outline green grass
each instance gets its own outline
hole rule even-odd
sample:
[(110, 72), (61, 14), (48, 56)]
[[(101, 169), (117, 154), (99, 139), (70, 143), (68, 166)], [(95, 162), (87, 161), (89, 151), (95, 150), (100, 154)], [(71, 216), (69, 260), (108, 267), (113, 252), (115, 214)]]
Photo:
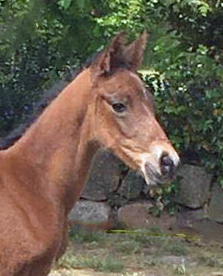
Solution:
[(113, 272), (120, 276), (131, 275), (129, 276), (142, 275), (160, 275), (171, 276), (178, 275), (195, 276), (199, 275), (206, 276), (210, 276), (213, 271), (222, 271), (223, 267), (223, 257), (221, 245), (208, 245), (200, 243), (196, 240), (192, 240), (188, 241), (183, 239), (182, 236), (175, 236), (163, 233), (160, 229), (156, 228), (148, 230), (140, 230), (117, 232), (112, 233), (79, 231), (72, 233), (69, 247), (65, 255), (59, 261), (56, 268), (67, 269), (91, 269), (102, 272), (105, 274)]
[(97, 256), (82, 256), (66, 255), (59, 261), (58, 265), (61, 267), (69, 269), (72, 268), (90, 268), (96, 270), (94, 271), (114, 272), (120, 272), (122, 271), (124, 267), (121, 261), (113, 257), (108, 255), (107, 257), (101, 258)]
[[(152, 229), (152, 228), (148, 230), (141, 230), (135, 233), (130, 240), (120, 243), (119, 248), (124, 253), (131, 249), (135, 252), (139, 252), (141, 247), (142, 248), (147, 248), (151, 249), (151, 253), (155, 254), (156, 255), (170, 254), (176, 256), (186, 256), (187, 254), (187, 250), (184, 243), (177, 237), (174, 237), (169, 235), (165, 235), (160, 229), (156, 228)], [(125, 249), (126, 246), (126, 251)]]
[(197, 259), (199, 264), (214, 268), (214, 267), (218, 267), (223, 268), (223, 259), (219, 260), (216, 256), (213, 255), (215, 254), (206, 254), (208, 253), (204, 254), (204, 253), (197, 257)]
[(101, 231), (96, 231), (91, 232), (87, 230), (81, 229), (82, 230), (72, 231), (69, 233), (70, 239), (78, 243), (98, 243), (102, 244), (105, 240), (107, 237), (105, 232)]
[(188, 253), (186, 248), (184, 244), (180, 241), (176, 239), (169, 239), (164, 242), (160, 248), (157, 248), (157, 251), (161, 254), (169, 255), (180, 256), (186, 256)]
[(139, 252), (141, 246), (140, 243), (134, 240), (123, 240), (125, 241), (121, 241), (115, 245), (115, 250), (120, 253), (128, 255), (129, 254), (134, 254), (138, 252)]

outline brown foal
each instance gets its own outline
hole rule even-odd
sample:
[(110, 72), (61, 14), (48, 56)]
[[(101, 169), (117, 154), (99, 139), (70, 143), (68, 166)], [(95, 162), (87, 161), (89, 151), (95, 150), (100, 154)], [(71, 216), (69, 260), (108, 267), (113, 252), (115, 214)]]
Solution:
[(46, 276), (49, 272), (53, 261), (57, 258), (64, 247), (64, 241), (66, 233), (67, 216), (83, 189), (91, 161), (95, 153), (100, 146), (111, 149), (116, 155), (132, 168), (140, 171), (148, 184), (163, 183), (170, 180), (179, 161), (178, 156), (155, 117), (154, 113), (152, 97), (141, 81), (136, 72), (142, 61), (147, 36), (144, 32), (131, 45), (124, 45), (124, 36), (122, 32), (111, 41), (110, 46), (103, 51), (88, 68), (81, 72), (59, 95), (45, 110), (42, 114), (17, 143), (8, 149), (0, 152), (0, 276)]

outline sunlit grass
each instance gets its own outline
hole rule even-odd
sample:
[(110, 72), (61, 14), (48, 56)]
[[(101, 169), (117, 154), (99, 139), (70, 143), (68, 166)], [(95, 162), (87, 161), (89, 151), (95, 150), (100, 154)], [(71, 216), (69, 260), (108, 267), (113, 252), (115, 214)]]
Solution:
[[(118, 276), (148, 276), (149, 274), (144, 271), (158, 271), (158, 274), (154, 273), (152, 275), (159, 275), (172, 276), (177, 275), (196, 276), (194, 275), (210, 276), (212, 271), (223, 270), (223, 257), (220, 246), (211, 246), (200, 244), (193, 240), (189, 242), (183, 238), (183, 235), (176, 236), (163, 233), (159, 228), (152, 229), (137, 229), (127, 232), (116, 232), (112, 233), (79, 231), (71, 234), (70, 245), (65, 255), (59, 261), (56, 266), (59, 271), (86, 270), (90, 269), (96, 273), (91, 275), (109, 275), (109, 273), (114, 273)], [(77, 275), (66, 272), (58, 275)]]
[(114, 257), (109, 255), (104, 257), (101, 257), (92, 255), (88, 255), (82, 256), (78, 255), (76, 256), (71, 254), (67, 254), (61, 258), (58, 263), (59, 267), (62, 267), (67, 269), (74, 268), (90, 268), (96, 271), (113, 272), (120, 272), (122, 271), (124, 267), (121, 261)]

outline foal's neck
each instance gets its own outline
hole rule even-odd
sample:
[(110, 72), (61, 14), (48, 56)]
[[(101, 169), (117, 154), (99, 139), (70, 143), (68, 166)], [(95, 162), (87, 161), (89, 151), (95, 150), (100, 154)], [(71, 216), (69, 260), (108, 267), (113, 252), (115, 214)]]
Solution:
[(89, 68), (83, 72), (69, 85), (61, 93), (44, 112), (35, 123), (19, 141), (11, 148), (11, 152), (18, 156), (17, 158), (23, 160), (24, 164), (32, 167), (38, 176), (39, 183), (44, 186), (44, 190), (56, 197), (59, 202), (66, 205), (67, 213), (72, 206), (74, 202), (78, 198), (83, 186), (91, 160), (96, 150), (96, 148), (91, 141), (91, 128), (90, 117), (88, 113), (88, 106), (91, 96), (91, 85)]

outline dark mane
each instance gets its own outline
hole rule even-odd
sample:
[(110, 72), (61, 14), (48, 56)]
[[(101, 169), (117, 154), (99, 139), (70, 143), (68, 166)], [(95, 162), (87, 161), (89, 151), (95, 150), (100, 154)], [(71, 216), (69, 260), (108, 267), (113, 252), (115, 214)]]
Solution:
[(0, 137), (0, 150), (3, 150), (8, 148), (13, 145), (16, 141), (20, 139), (26, 131), (35, 121), (41, 114), (45, 109), (59, 94), (72, 80), (76, 78), (76, 76), (91, 65), (93, 61), (97, 58), (100, 53), (101, 52), (98, 52), (88, 59), (84, 64), (80, 66), (76, 69), (72, 71), (69, 71), (64, 79), (60, 80), (49, 89), (48, 89), (43, 92), (43, 96), (41, 100), (39, 102), (35, 103), (35, 107), (33, 113), (28, 116), (25, 123), (22, 123), (13, 130), (6, 136), (4, 137)]

